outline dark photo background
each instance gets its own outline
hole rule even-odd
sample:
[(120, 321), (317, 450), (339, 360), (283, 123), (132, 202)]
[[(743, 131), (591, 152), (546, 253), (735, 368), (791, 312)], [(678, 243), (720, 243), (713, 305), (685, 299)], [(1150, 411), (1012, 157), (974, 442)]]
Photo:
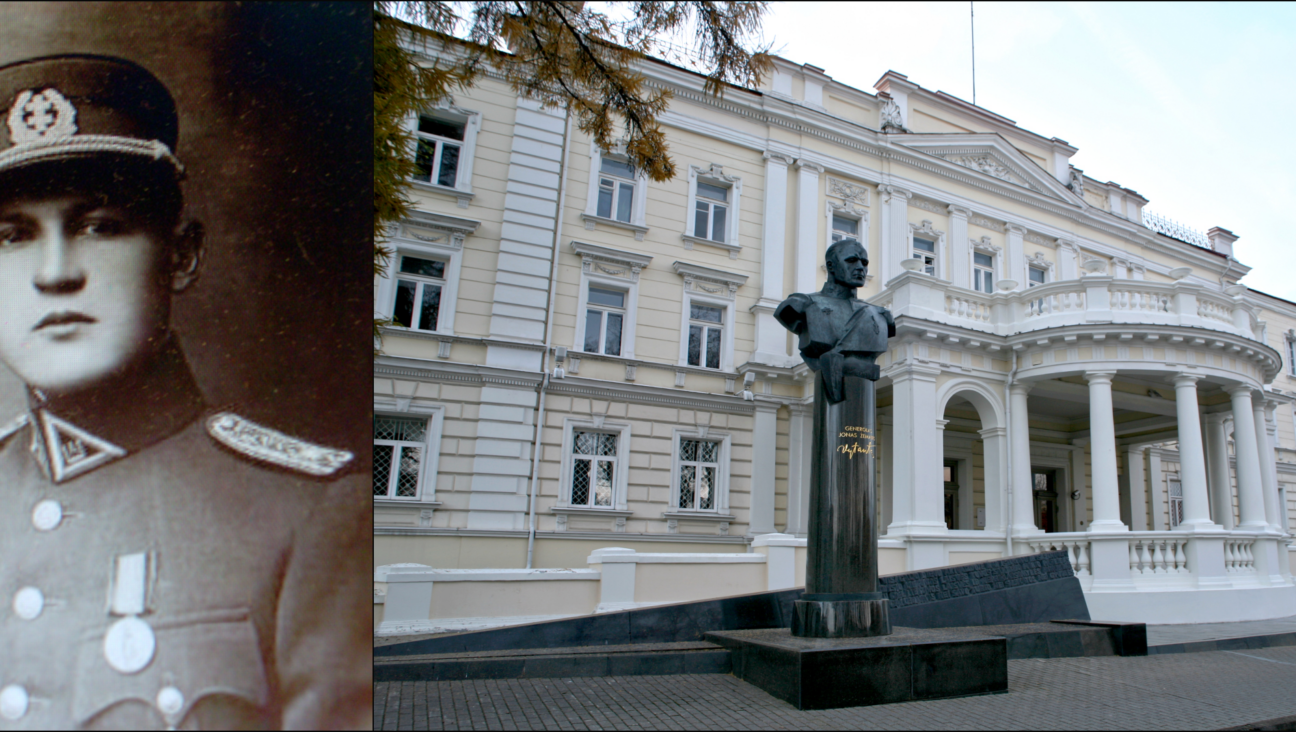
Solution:
[[(175, 299), (173, 322), (198, 382), (209, 402), (291, 435), (355, 452), (361, 471), (368, 468), (370, 449), (372, 172), (372, 37), (369, 5), (363, 3), (6, 3), (0, 4), (0, 64), (60, 53), (117, 55), (146, 67), (170, 89), (178, 107), (180, 132), (177, 155), (186, 167), (184, 218), (200, 219), (207, 230), (205, 260), (199, 282)], [(26, 408), (21, 383), (0, 367), (0, 419)], [(29, 273), (0, 273), (0, 287), (31, 286)]]

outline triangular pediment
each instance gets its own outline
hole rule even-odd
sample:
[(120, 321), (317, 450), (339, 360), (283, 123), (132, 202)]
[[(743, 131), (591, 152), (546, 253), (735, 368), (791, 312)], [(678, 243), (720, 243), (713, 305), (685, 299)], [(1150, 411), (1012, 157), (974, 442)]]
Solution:
[(1074, 205), (1082, 201), (1034, 161), (1018, 150), (1000, 135), (993, 133), (963, 133), (931, 134), (911, 133), (890, 135), (891, 140), (899, 145), (996, 180), (1015, 185)]

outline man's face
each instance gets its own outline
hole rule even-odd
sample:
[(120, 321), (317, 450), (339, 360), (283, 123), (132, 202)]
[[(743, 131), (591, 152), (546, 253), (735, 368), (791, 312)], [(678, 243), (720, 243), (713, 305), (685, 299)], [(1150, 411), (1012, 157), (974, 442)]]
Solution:
[(864, 286), (867, 273), (867, 261), (862, 247), (857, 245), (842, 247), (835, 251), (831, 261), (832, 265), (831, 272), (835, 280), (844, 285), (856, 288)]
[(67, 193), (41, 197), (15, 197), (0, 202), (0, 357), (26, 384), (54, 393), (73, 391), (95, 384), (155, 350), (163, 341), (168, 329), (170, 297), (166, 276), (168, 253), (163, 237), (132, 212), (92, 194)]

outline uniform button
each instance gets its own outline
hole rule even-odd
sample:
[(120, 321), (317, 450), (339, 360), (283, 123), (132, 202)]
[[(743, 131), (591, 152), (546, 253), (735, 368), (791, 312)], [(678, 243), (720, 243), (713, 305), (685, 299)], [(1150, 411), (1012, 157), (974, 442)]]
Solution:
[(185, 701), (182, 692), (174, 686), (166, 686), (159, 691), (156, 698), (156, 703), (159, 710), (166, 715), (173, 715), (178, 713), (183, 707)]
[(63, 511), (60, 503), (52, 499), (45, 499), (36, 504), (32, 516), (32, 523), (38, 531), (51, 531), (59, 525), (63, 517)]
[(17, 720), (23, 717), (28, 710), (29, 697), (25, 688), (19, 685), (9, 685), (0, 690), (0, 716), (10, 720)]
[(42, 612), (44, 603), (43, 593), (37, 588), (28, 586), (21, 589), (15, 594), (13, 601), (13, 609), (16, 615), (25, 620), (32, 620), (38, 617)]

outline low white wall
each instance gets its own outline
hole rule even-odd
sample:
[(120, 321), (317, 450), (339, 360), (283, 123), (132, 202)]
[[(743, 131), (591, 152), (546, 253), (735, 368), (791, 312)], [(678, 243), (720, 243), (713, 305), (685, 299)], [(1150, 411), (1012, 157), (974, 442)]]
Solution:
[(1136, 622), (1151, 624), (1213, 623), (1271, 619), (1296, 614), (1296, 587), (1290, 586), (1273, 587), (1203, 589), (1147, 590), (1124, 592), (1085, 592), (1085, 598), (1092, 619), (1097, 621)]

